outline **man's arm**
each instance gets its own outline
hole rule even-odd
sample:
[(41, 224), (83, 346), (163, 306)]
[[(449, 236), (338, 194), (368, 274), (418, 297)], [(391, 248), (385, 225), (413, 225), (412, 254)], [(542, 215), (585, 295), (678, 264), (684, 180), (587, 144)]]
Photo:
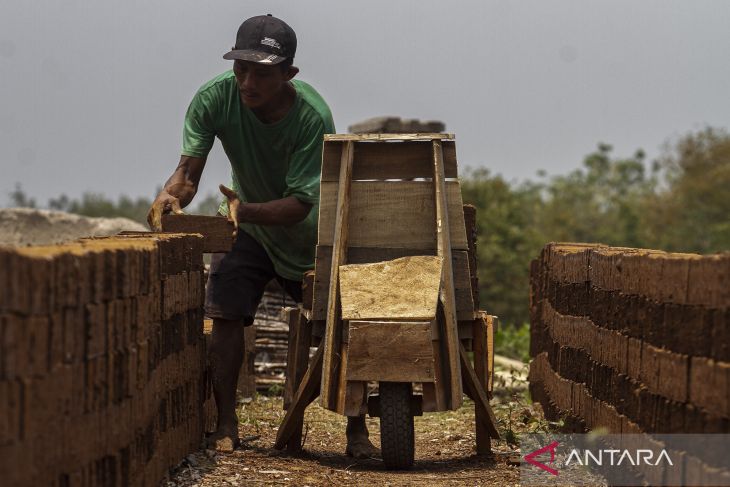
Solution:
[(148, 213), (147, 220), (150, 227), (153, 231), (161, 231), (161, 215), (169, 212), (182, 213), (182, 208), (187, 206), (191, 202), (197, 191), (200, 180), (206, 161), (206, 157), (195, 157), (182, 155), (175, 171), (166, 182), (162, 190), (153, 203)]
[(242, 203), (234, 191), (220, 184), (220, 190), (228, 198), (229, 212), (229, 217), (234, 223), (235, 227), (244, 222), (261, 225), (276, 225), (287, 226), (295, 224), (305, 219), (311, 210), (313, 204), (302, 202), (294, 196), (290, 196), (262, 203)]

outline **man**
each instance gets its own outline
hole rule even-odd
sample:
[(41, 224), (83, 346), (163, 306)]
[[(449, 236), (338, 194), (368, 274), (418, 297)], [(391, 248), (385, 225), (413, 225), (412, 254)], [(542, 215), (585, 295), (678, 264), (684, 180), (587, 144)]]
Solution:
[[(313, 268), (316, 238), (323, 134), (336, 132), (328, 105), (311, 86), (294, 78), (300, 70), (292, 65), (297, 43), (294, 31), (284, 22), (270, 15), (249, 18), (239, 27), (235, 47), (222, 57), (234, 61), (233, 70), (223, 73), (202, 86), (192, 100), (185, 118), (181, 159), (177, 168), (153, 203), (147, 217), (152, 230), (160, 230), (161, 215), (166, 212), (182, 213), (181, 209), (190, 203), (196, 193), (206, 159), (216, 136), (221, 142), (232, 166), (232, 188), (219, 186), (226, 199), (219, 211), (235, 223), (236, 237), (233, 249), (227, 254), (213, 256), (206, 292), (206, 315), (214, 320), (210, 357), (218, 416), (217, 430), (209, 439), (209, 444), (220, 451), (231, 452), (239, 442), (235, 395), (238, 375), (243, 359), (243, 327), (251, 325), (265, 286), (272, 279), (277, 279), (294, 300), (301, 302), (301, 283), (303, 272)], [(376, 450), (370, 442), (364, 420), (362, 416), (348, 419), (347, 435), (348, 439), (347, 453), (359, 457), (371, 456)]]

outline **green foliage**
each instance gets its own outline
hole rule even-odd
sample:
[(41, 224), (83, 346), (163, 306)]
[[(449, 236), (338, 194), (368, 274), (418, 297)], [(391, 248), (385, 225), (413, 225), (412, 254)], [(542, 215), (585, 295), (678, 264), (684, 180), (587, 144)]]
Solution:
[(651, 196), (645, 204), (645, 218), (643, 222), (646, 240), (649, 246), (672, 251), (710, 253), (730, 250), (730, 135), (726, 130), (707, 129), (681, 137), (659, 160), (657, 165), (663, 176), (665, 185), (662, 190)]
[(16, 183), (14, 190), (10, 194), (10, 202), (12, 207), (32, 208), (36, 208), (36, 203), (35, 199), (28, 197), (25, 193), (20, 183)]
[(507, 357), (525, 362), (529, 362), (530, 358), (529, 354), (530, 334), (530, 330), (529, 323), (524, 323), (518, 326), (500, 326), (495, 335), (495, 353)]

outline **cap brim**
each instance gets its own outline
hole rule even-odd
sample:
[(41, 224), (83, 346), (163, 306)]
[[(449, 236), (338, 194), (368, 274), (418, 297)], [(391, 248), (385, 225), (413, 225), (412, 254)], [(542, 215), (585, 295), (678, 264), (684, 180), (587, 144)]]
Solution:
[(262, 64), (270, 65), (274, 65), (284, 61), (287, 57), (278, 56), (274, 54), (250, 50), (232, 50), (222, 56), (223, 58), (229, 60), (240, 60), (249, 61)]

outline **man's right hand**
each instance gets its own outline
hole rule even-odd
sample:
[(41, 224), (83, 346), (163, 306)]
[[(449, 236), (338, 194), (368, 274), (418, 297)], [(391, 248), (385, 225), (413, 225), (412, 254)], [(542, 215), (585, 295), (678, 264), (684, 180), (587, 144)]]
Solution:
[(179, 198), (171, 195), (165, 190), (163, 189), (153, 202), (147, 216), (147, 221), (151, 230), (154, 232), (162, 232), (161, 218), (163, 214), (171, 212), (178, 214), (185, 214), (182, 210)]

